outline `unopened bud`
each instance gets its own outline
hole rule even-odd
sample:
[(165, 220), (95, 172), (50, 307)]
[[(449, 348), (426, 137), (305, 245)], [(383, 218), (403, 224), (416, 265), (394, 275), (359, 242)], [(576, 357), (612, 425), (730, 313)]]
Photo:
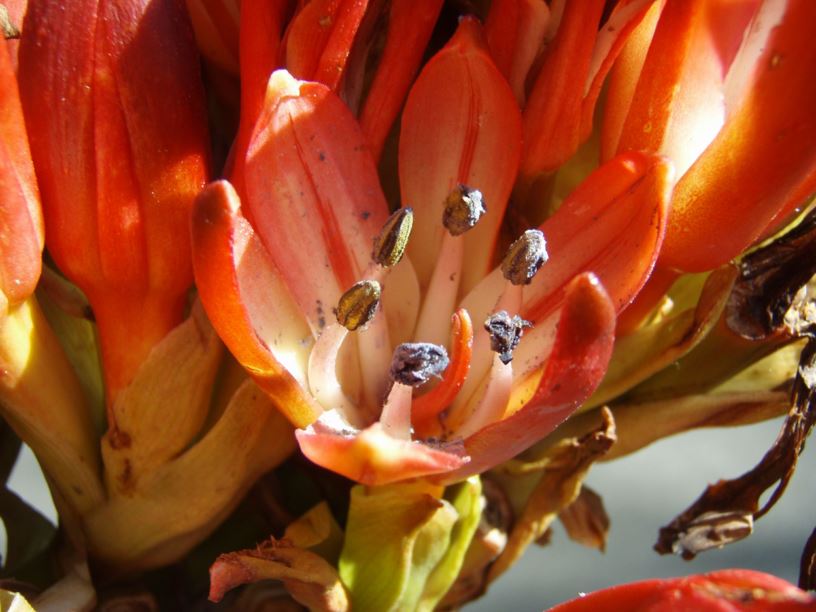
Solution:
[(525, 231), (510, 247), (502, 263), (501, 269), (505, 278), (515, 285), (529, 284), (535, 275), (548, 258), (545, 239), (543, 233), (535, 228)]
[(489, 316), (484, 324), (485, 330), (489, 333), (492, 350), (498, 354), (502, 363), (507, 364), (513, 360), (513, 351), (517, 346), (526, 328), (532, 327), (531, 323), (516, 315), (512, 317), (505, 311), (500, 311)]
[(448, 366), (449, 360), (446, 350), (443, 346), (430, 343), (403, 343), (396, 348), (394, 354), (390, 371), (390, 377), (395, 382), (414, 387), (422, 385), (433, 376), (440, 376)]
[(366, 325), (374, 316), (381, 297), (381, 286), (377, 281), (365, 280), (356, 283), (342, 295), (338, 303), (337, 312), (337, 321), (350, 331), (354, 331), (360, 327)]
[(482, 194), (479, 190), (460, 184), (446, 197), (443, 215), (443, 224), (453, 237), (463, 234), (474, 227), (486, 210)]
[(389, 217), (379, 234), (375, 239), (372, 255), (374, 262), (384, 267), (391, 267), (399, 263), (405, 251), (412, 228), (413, 222), (413, 210), (409, 208), (400, 208)]

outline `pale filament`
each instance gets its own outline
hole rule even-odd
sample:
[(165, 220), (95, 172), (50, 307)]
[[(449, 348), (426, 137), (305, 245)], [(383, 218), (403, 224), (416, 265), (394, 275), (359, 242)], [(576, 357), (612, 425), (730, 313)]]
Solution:
[(395, 381), (382, 410), (379, 421), (386, 433), (395, 438), (406, 440), (411, 440), (411, 408), (413, 388)]
[[(377, 313), (367, 326), (358, 332), (358, 350), (360, 365), (362, 389), (362, 399), (364, 418), (368, 423), (376, 420), (387, 390), (388, 380), (385, 364), (389, 364), (393, 350), (390, 340), (386, 316), (381, 302), (377, 309)], [(385, 281), (391, 269), (372, 262), (364, 274), (364, 278), (375, 280), (385, 287)]]
[(464, 235), (454, 236), (445, 230), (436, 266), (435, 266), (422, 307), (414, 335), (415, 338), (424, 342), (446, 345), (449, 333), (450, 321), (457, 300), (464, 252)]
[(308, 364), (308, 381), (311, 394), (328, 410), (337, 410), (349, 424), (358, 428), (362, 426), (361, 419), (357, 406), (345, 395), (336, 374), (337, 358), (340, 349), (349, 332), (344, 326), (337, 322), (333, 322), (325, 327), (315, 343), (310, 354)]
[[(487, 375), (492, 375), (490, 357), (493, 353), (490, 348), (490, 337), (488, 332), (480, 325), (474, 334), (473, 355), (470, 372), (459, 394), (454, 402), (454, 406), (457, 411), (464, 410), (463, 414), (469, 414), (465, 408), (473, 405), (476, 401), (477, 393)], [(491, 312), (506, 311), (511, 315), (520, 313), (523, 299), (523, 286), (514, 284), (506, 279), (503, 291), (498, 297), (495, 305)], [(495, 356), (492, 361), (495, 363)]]
[(492, 365), (488, 375), (485, 388), (475, 408), (466, 410), (467, 416), (461, 426), (453, 433), (457, 436), (466, 437), (475, 433), (490, 423), (500, 420), (504, 415), (511, 394), (513, 378), (512, 362), (504, 364), (497, 353), (494, 353)]

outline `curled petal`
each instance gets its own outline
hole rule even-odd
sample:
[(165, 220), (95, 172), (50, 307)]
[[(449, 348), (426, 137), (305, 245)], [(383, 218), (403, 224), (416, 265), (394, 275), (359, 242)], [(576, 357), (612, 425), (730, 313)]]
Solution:
[(16, 81), (7, 43), (4, 39), (0, 44), (0, 293), (12, 304), (21, 302), (34, 291), (41, 272), (41, 257), (44, 241), (42, 216), (36, 179), (30, 153)]
[[(423, 288), (429, 283), (441, 246), (444, 229), (441, 222), (446, 198), (459, 183), (482, 191), (488, 212), (464, 237), (465, 251), (462, 284), (465, 292), (482, 277), (490, 265), (497, 235), (518, 166), (521, 143), (521, 125), (519, 113), (512, 91), (490, 57), (478, 23), (474, 18), (463, 18), (452, 39), (422, 70), (408, 97), (402, 119), (399, 155), (400, 185), (403, 204), (415, 208), (413, 236), (407, 248)], [(442, 134), (438, 126), (446, 126)]]
[(436, 418), (440, 412), (450, 405), (462, 387), (469, 371), (473, 347), (473, 326), (467, 310), (459, 309), (453, 316), (453, 325), (451, 345), (450, 365), (445, 371), (441, 382), (430, 391), (412, 401), (412, 415), (413, 425), (422, 436), (428, 435), (435, 430)]
[(319, 420), (308, 428), (295, 431), (297, 440), (304, 455), (317, 464), (363, 484), (372, 485), (381, 485), (403, 480), (447, 472), (465, 465), (468, 461), (460, 446), (452, 445), (442, 448), (437, 448), (422, 443), (394, 438), (385, 432), (380, 423), (375, 423), (366, 429), (353, 433), (334, 428)]
[(344, 103), (323, 84), (297, 81), (284, 71), (277, 71), (270, 77), (265, 105), (250, 142), (245, 171), (246, 209), (249, 218), (301, 310), (305, 313), (314, 331), (320, 330), (343, 292), (357, 282), (369, 263), (373, 240), (386, 220), (388, 211), (374, 164), (359, 126)]
[[(446, 482), (454, 482), (472, 474), (480, 473), (520, 453), (552, 431), (574, 411), (597, 387), (606, 371), (614, 342), (615, 320), (614, 304), (596, 278), (590, 274), (584, 274), (575, 278), (568, 286), (564, 303), (555, 325), (555, 336), (549, 356), (533, 396), (525, 405), (502, 420), (487, 426), (465, 440), (465, 448), (472, 461), (440, 479)], [(512, 410), (513, 401), (507, 410)]]
[(290, 541), (269, 539), (253, 550), (246, 550), (220, 555), (210, 569), (210, 601), (219, 602), (227, 591), (240, 585), (265, 580), (282, 580), (286, 588), (295, 599), (312, 609), (318, 609), (330, 612), (344, 612), (350, 608), (346, 591), (335, 569), (324, 559), (314, 552), (296, 547)]
[(816, 97), (816, 81), (813, 77), (813, 67), (816, 63), (816, 47), (812, 43), (809, 26), (816, 20), (816, 4), (803, 0), (787, 2), (783, 11), (779, 10), (781, 3), (765, 3), (755, 19), (754, 27), (767, 29), (769, 33), (753, 66), (752, 78), (742, 101), (729, 116), (721, 132), (678, 183), (672, 205), (673, 209), (661, 259), (664, 265), (686, 271), (703, 271), (719, 266), (735, 257), (760, 236), (768, 224), (812, 175), (816, 162), (816, 117), (810, 110)]
[(227, 181), (218, 181), (207, 186), (200, 195), (195, 206), (192, 225), (193, 261), (199, 294), (209, 318), (219, 335), (236, 358), (250, 373), (258, 385), (268, 393), (294, 425), (304, 426), (317, 419), (321, 410), (303, 389), (310, 337), (308, 326), (289, 295), (281, 278), (249, 224), (242, 216), (237, 195)]

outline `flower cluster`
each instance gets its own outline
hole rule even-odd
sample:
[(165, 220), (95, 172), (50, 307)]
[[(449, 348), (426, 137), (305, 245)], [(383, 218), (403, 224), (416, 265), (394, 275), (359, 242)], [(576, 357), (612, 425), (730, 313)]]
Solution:
[[(211, 568), (211, 598), (219, 599), (234, 586), (270, 577), (282, 579), (291, 596), (312, 609), (429, 609), (466, 602), (509, 566), (561, 513), (592, 512), (581, 483), (592, 462), (632, 452), (658, 438), (710, 421), (734, 425), (792, 411), (774, 451), (789, 458), (757, 465), (751, 478), (710, 491), (662, 532), (658, 548), (690, 555), (751, 532), (762, 492), (777, 480), (784, 487), (811, 425), (816, 310), (808, 297), (816, 235), (808, 208), (816, 186), (815, 3), (810, 0), (493, 0), (467, 11), (441, 0), (207, 0), (16, 0), (0, 7), (7, 39), (0, 49), (0, 412), (16, 436), (32, 447), (47, 476), (77, 568), (92, 566), (98, 584), (184, 560), (228, 518), (262, 474), (329, 471), (356, 485), (350, 492), (288, 501), (285, 538), (220, 557)], [(508, 516), (499, 545), (484, 522), (503, 506)], [(723, 520), (699, 523), (712, 510)]]

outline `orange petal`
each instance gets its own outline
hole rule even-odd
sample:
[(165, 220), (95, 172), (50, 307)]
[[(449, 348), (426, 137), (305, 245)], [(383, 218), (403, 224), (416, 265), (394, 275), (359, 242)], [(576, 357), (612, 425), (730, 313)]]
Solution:
[(756, 7), (756, 2), (738, 3), (710, 0), (691, 2), (669, 0), (661, 15), (640, 75), (628, 75), (637, 79), (637, 86), (633, 90), (619, 80), (612, 81), (631, 92), (631, 100), (626, 100), (618, 91), (614, 92), (615, 105), (612, 114), (620, 111), (620, 106), (627, 107), (628, 111), (617, 147), (618, 152), (639, 150), (666, 155), (675, 163), (678, 175), (682, 175), (715, 137), (724, 122), (725, 110), (723, 90), (725, 76), (747, 25)]
[[(301, 387), (303, 380), (309, 344), (303, 342), (303, 337), (310, 339), (309, 329), (293, 304), (281, 279), (248, 222), (242, 216), (238, 196), (228, 182), (218, 181), (207, 186), (198, 197), (192, 220), (193, 261), (199, 296), (212, 324), (233, 355), (246, 368), (258, 385), (276, 401), (277, 406), (296, 426), (303, 427), (314, 421), (322, 411)], [(298, 356), (298, 348), (306, 353)]]
[(443, 375), (442, 381), (430, 391), (414, 399), (412, 403), (412, 417), (413, 425), (420, 437), (429, 437), (436, 421), (437, 415), (443, 410), (450, 405), (463, 385), (469, 371), (472, 352), (473, 334), (473, 326), (467, 310), (460, 309), (452, 316), (453, 324), (451, 346), (450, 363)]
[(442, 0), (393, 0), (390, 9), (385, 44), (380, 62), (360, 114), (360, 124), (367, 138), (374, 158), (379, 160), (384, 142), (401, 108), (406, 95), (420, 64), (442, 5)]
[(357, 482), (372, 486), (447, 472), (465, 465), (469, 459), (462, 452), (461, 446), (453, 445), (436, 448), (420, 442), (401, 440), (387, 434), (378, 422), (361, 431), (353, 434), (328, 427), (319, 420), (308, 429), (295, 431), (302, 453), (313, 462)]
[(605, 2), (600, 0), (567, 3), (561, 16), (556, 36), (547, 51), (545, 60), (532, 88), (524, 114), (525, 146), (521, 164), (522, 182), (529, 184), (539, 175), (554, 171), (569, 158), (589, 135), (594, 108), (603, 80), (630, 33), (646, 14), (654, 0), (626, 0), (617, 4), (606, 24), (600, 28), (600, 21)]
[(816, 90), (813, 68), (816, 63), (816, 47), (813, 43), (810, 25), (816, 22), (816, 4), (807, 0), (789, 1), (782, 16), (774, 3), (765, 3), (757, 16), (754, 26), (770, 32), (759, 49), (757, 60), (742, 102), (734, 109), (722, 131), (678, 183), (672, 204), (673, 209), (661, 258), (662, 264), (685, 271), (705, 271), (726, 263), (760, 237), (761, 233), (813, 172), (816, 165), (816, 116), (812, 111)]
[(570, 195), (555, 214), (540, 227), (546, 238), (550, 258), (544, 269), (525, 290), (522, 316), (536, 322), (561, 299), (559, 294), (570, 278), (581, 271), (594, 272), (608, 291), (618, 313), (629, 304), (647, 280), (659, 252), (666, 226), (674, 174), (671, 163), (663, 158), (634, 153), (618, 156), (592, 173)]
[(124, 3), (84, 0), (68, 3), (47, 0), (29, 5), (20, 50), (20, 92), (42, 199), (48, 249), (60, 268), (89, 298), (98, 322), (109, 399), (127, 383), (152, 346), (181, 320), (186, 292), (192, 281), (188, 221), (194, 198), (206, 181), (209, 143), (198, 55), (184, 4), (178, 2)]
[(791, 584), (774, 576), (751, 570), (729, 569), (704, 574), (665, 579), (653, 579), (618, 585), (587, 594), (551, 608), (551, 612), (594, 612), (598, 610), (626, 610), (634, 612), (653, 610), (695, 610), (699, 612), (778, 611), (812, 610), (816, 604), (816, 598)]
[(359, 127), (345, 104), (323, 84), (295, 81), (286, 71), (276, 71), (270, 79), (266, 102), (250, 143), (245, 172), (246, 203), (250, 220), (298, 304), (315, 330), (320, 329), (342, 293), (358, 280), (370, 261), (373, 239), (385, 222), (388, 212), (375, 167)]
[(36, 179), (30, 153), (28, 139), (25, 129), (16, 80), (11, 60), (7, 48), (8, 44), (4, 39), (0, 45), (0, 246), (0, 294), (13, 304), (23, 301), (34, 291), (40, 275), (43, 244), (43, 223)]
[(441, 221), (445, 199), (456, 185), (461, 183), (482, 191), (488, 212), (466, 236), (462, 285), (465, 292), (482, 277), (492, 262), (493, 249), (518, 166), (521, 141), (521, 128), (518, 108), (509, 86), (490, 58), (477, 21), (469, 17), (462, 19), (454, 37), (422, 70), (408, 97), (402, 119), (399, 153), (400, 186), (403, 204), (414, 208), (413, 236), (408, 245), (408, 252), (422, 287), (427, 287), (440, 250), (443, 228)]
[(550, 18), (550, 10), (547, 4), (538, 0), (495, 0), (491, 4), (485, 23), (485, 36), (496, 65), (508, 81), (521, 107), (526, 99), (525, 84), (530, 69), (544, 42)]
[(343, 76), (352, 45), (368, 6), (368, 0), (313, 0), (305, 5), (292, 21), (286, 34), (286, 67), (296, 78), (321, 82), (331, 89), (336, 91)]
[(596, 278), (590, 274), (582, 274), (574, 279), (567, 287), (563, 305), (555, 325), (555, 338), (538, 387), (532, 399), (522, 408), (499, 421), (487, 426), (465, 440), (465, 448), (472, 461), (450, 474), (446, 474), (440, 479), (446, 483), (458, 481), (470, 475), (480, 473), (518, 454), (551, 432), (573, 412), (596, 388), (605, 373), (614, 343), (615, 321), (614, 304)]
[[(515, 351), (514, 377), (517, 381), (529, 374), (528, 367), (536, 368), (550, 349), (551, 342), (544, 324), (561, 307), (566, 287), (576, 274), (591, 272), (599, 278), (619, 312), (632, 301), (648, 279), (659, 253), (666, 227), (673, 175), (670, 162), (662, 158), (638, 153), (631, 153), (618, 156), (595, 170), (573, 191), (553, 216), (540, 226), (547, 241), (549, 260), (523, 291), (523, 304), (520, 315), (536, 324)], [(506, 288), (507, 283), (498, 267), (481, 282), (462, 302), (475, 320), (485, 320), (495, 307), (497, 298)], [(469, 396), (489, 369), (491, 354), (476, 348), (471, 366), (471, 373), (462, 395)], [(477, 331), (475, 343), (477, 347), (487, 342), (486, 335)], [(529, 365), (517, 367), (522, 361)]]

